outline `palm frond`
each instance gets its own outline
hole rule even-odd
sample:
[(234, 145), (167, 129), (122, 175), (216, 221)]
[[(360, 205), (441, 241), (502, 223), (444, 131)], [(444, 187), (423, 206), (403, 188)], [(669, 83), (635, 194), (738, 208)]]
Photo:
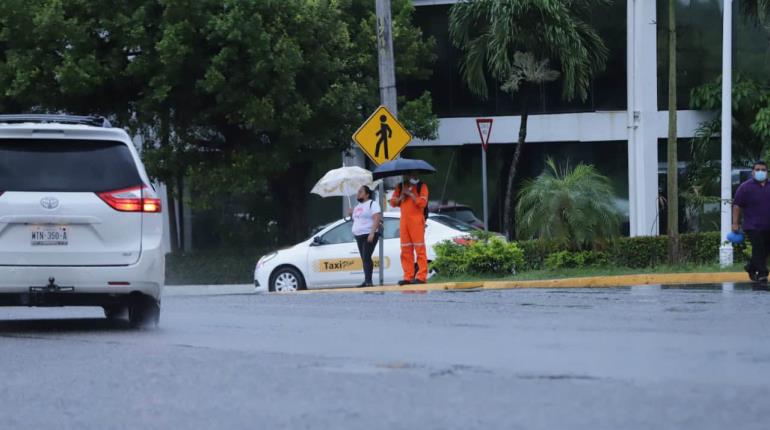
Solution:
[(614, 201), (614, 193), (609, 179), (601, 174), (591, 165), (579, 164), (573, 168), (568, 165), (558, 166), (553, 159), (548, 158), (543, 171), (538, 177), (525, 183), (518, 193), (517, 216), (517, 225), (519, 237), (549, 239), (565, 242), (576, 248), (615, 236), (619, 233), (620, 217)]

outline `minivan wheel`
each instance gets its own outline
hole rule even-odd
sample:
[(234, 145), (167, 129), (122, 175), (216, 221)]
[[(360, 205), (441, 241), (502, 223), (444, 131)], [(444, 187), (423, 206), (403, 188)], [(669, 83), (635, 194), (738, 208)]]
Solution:
[(120, 319), (125, 317), (127, 313), (126, 307), (117, 305), (111, 305), (109, 306), (103, 306), (104, 313), (105, 317), (109, 320), (115, 320)]
[(138, 295), (133, 297), (132, 298), (128, 308), (128, 317), (130, 325), (135, 328), (155, 327), (159, 324), (160, 310), (160, 303), (152, 297)]
[(305, 290), (306, 288), (303, 277), (299, 271), (291, 267), (283, 267), (275, 271), (270, 278), (269, 287), (269, 292), (291, 292), (301, 290)]

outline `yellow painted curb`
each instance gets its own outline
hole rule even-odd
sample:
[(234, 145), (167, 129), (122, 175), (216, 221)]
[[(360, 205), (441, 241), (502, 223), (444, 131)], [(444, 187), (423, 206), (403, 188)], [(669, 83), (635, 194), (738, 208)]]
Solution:
[(416, 285), (400, 286), (395, 285), (360, 288), (333, 288), (306, 290), (301, 293), (365, 293), (388, 292), (414, 292), (483, 289), (489, 290), (498, 289), (555, 288), (601, 288), (626, 287), (640, 285), (654, 285), (663, 284), (667, 285), (682, 284), (706, 284), (730, 282), (749, 282), (748, 275), (744, 272), (714, 272), (712, 273), (680, 273), (620, 275), (522, 281), (484, 281), (464, 282), (432, 283)]

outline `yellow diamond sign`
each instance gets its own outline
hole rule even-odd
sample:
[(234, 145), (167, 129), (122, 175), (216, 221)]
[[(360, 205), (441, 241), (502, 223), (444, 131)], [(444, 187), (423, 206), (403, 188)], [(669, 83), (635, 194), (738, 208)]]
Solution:
[(396, 158), (408, 144), (413, 137), (385, 106), (380, 106), (364, 123), (354, 134), (352, 138), (375, 164), (379, 165)]

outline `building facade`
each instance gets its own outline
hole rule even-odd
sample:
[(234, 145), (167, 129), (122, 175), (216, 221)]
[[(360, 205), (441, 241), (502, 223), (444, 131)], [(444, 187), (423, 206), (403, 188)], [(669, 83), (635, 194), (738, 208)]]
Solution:
[[(536, 100), (531, 101), (527, 138), (529, 155), (523, 170), (531, 176), (538, 175), (545, 157), (593, 164), (613, 180), (621, 209), (629, 216), (626, 232), (631, 235), (655, 235), (660, 232), (659, 211), (661, 174), (665, 174), (665, 142), (668, 134), (667, 89), (667, 0), (615, 0), (611, 5), (597, 9), (591, 20), (610, 50), (606, 70), (594, 77), (587, 101), (562, 101), (560, 81), (543, 85)], [(415, 88), (398, 88), (408, 93), (429, 90), (433, 94), (434, 110), (440, 118), (438, 138), (430, 141), (417, 141), (410, 145), (410, 153), (434, 159), (459, 148), (472, 157), (453, 156), (448, 166), (461, 166), (466, 182), (477, 173), (475, 166), (468, 164), (480, 145), (475, 119), (480, 117), (493, 118), (494, 122), (490, 139), (492, 159), (506, 157), (505, 147), (512, 147), (517, 138), (520, 118), (517, 109), (518, 103), (509, 95), (493, 88), (488, 100), (481, 100), (470, 93), (459, 73), (459, 51), (450, 44), (448, 18), (453, 0), (414, 0), (416, 22), (426, 35), (436, 39), (438, 57), (431, 82)], [(719, 78), (721, 59), (721, 0), (678, 0), (678, 98), (677, 127), (679, 140), (684, 146), (693, 138), (700, 124), (713, 117), (714, 113), (688, 109), (691, 89)], [(746, 19), (736, 23), (735, 69), (760, 74), (767, 70), (767, 34)], [(468, 188), (452, 199), (477, 206), (481, 203), (471, 190), (479, 186), (480, 180), (475, 185), (454, 183), (452, 190)], [(504, 160), (497, 168), (490, 168), (491, 187), (495, 188), (496, 175), (504, 170)], [(444, 188), (441, 197), (445, 199), (450, 178), (434, 184)], [(491, 200), (495, 200), (495, 189), (490, 189)], [(491, 210), (494, 225), (495, 207), (493, 202)]]

